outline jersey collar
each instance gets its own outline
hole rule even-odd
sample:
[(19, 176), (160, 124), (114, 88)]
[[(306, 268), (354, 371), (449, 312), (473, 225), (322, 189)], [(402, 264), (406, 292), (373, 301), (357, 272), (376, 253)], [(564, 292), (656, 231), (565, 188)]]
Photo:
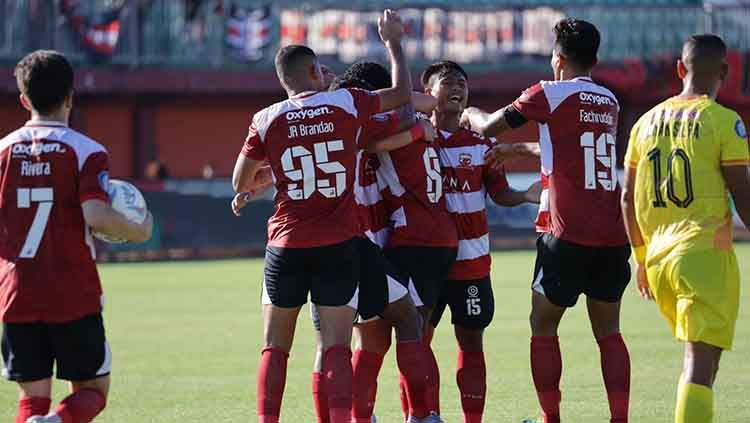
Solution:
[(57, 121), (35, 120), (30, 120), (26, 122), (24, 126), (29, 127), (68, 127), (65, 123)]
[(289, 98), (294, 99), (301, 99), (309, 97), (318, 93), (320, 91), (306, 91), (297, 94)]
[(593, 79), (591, 77), (585, 76), (581, 76), (579, 77), (573, 78), (574, 81), (581, 80), (587, 81), (589, 82), (593, 82)]

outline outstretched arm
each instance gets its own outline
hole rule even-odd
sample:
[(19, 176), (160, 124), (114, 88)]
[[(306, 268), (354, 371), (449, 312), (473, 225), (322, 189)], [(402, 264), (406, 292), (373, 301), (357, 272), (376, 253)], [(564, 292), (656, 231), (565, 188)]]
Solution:
[(540, 148), (538, 143), (513, 143), (509, 144), (499, 143), (495, 145), (485, 153), (485, 161), (492, 167), (498, 170), (502, 168), (505, 162), (510, 159), (525, 157), (533, 157), (538, 158), (540, 155)]
[(390, 57), (392, 73), (392, 87), (376, 91), (374, 92), (380, 97), (380, 112), (392, 110), (410, 101), (412, 97), (412, 86), (411, 77), (403, 50), (401, 44), (401, 40), (404, 34), (404, 27), (397, 13), (387, 8), (379, 19), (378, 26), (379, 33), (385, 45)]
[(542, 189), (541, 181), (537, 181), (526, 190), (515, 190), (508, 186), (504, 191), (492, 194), (491, 197), (494, 202), (500, 206), (511, 207), (517, 206), (524, 203), (539, 203)]
[(392, 151), (406, 146), (414, 142), (423, 141), (433, 142), (435, 135), (435, 130), (430, 121), (420, 119), (416, 124), (412, 126), (410, 130), (400, 132), (384, 139), (371, 143), (366, 150), (371, 153)]
[(511, 105), (498, 110), (491, 114), (475, 107), (469, 107), (464, 110), (462, 117), (462, 122), (473, 130), (480, 133), (486, 137), (493, 137), (510, 129), (516, 128), (524, 124), (527, 120)]

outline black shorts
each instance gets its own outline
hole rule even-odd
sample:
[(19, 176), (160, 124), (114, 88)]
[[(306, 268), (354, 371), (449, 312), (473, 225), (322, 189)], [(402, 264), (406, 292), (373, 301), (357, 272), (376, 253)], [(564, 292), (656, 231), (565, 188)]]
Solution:
[(325, 306), (344, 306), (356, 301), (355, 294), (360, 271), (358, 240), (354, 238), (335, 245), (307, 248), (288, 248), (267, 246), (266, 250), (262, 298), (262, 304), (271, 304), (284, 308), (296, 308), (305, 304), (309, 295), (313, 303)]
[[(358, 294), (357, 309), (359, 321), (365, 321), (381, 316), (388, 304), (399, 300), (408, 294), (408, 279), (386, 260), (380, 247), (366, 238), (361, 238), (356, 242), (360, 256), (360, 275), (358, 287)], [(311, 307), (311, 315), (315, 329), (320, 331), (320, 321), (314, 303)]]
[(57, 378), (70, 381), (86, 381), (109, 375), (111, 368), (111, 353), (107, 343), (101, 314), (94, 314), (75, 321), (60, 324), (38, 323), (3, 323), (2, 354), (4, 364), (3, 375), (10, 380), (20, 382), (31, 382), (51, 378), (55, 366)]
[(433, 326), (437, 327), (447, 306), (451, 311), (451, 321), (453, 325), (468, 329), (479, 330), (484, 329), (489, 326), (494, 316), (495, 304), (490, 278), (486, 277), (478, 280), (449, 280), (445, 281), (438, 303), (432, 313), (430, 321)]
[(604, 302), (619, 302), (631, 278), (629, 259), (631, 251), (629, 245), (610, 247), (593, 247), (580, 245), (556, 238), (552, 234), (546, 233), (537, 239), (537, 256), (532, 289), (537, 292), (546, 296), (549, 301), (560, 307), (571, 307), (575, 305), (580, 294)]
[(416, 306), (424, 306), (431, 309), (435, 308), (446, 280), (455, 261), (457, 253), (457, 248), (437, 247), (397, 247), (384, 250), (387, 260), (406, 276), (411, 282), (409, 288)]

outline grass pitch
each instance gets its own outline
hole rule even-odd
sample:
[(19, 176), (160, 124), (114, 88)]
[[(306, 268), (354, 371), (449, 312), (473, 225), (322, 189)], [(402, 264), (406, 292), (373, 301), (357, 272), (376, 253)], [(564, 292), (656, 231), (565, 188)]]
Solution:
[[(100, 267), (107, 295), (105, 318), (114, 358), (113, 382), (109, 405), (97, 423), (255, 422), (255, 371), (259, 357), (261, 334), (260, 295), (261, 259), (207, 262), (105, 265)], [(530, 307), (530, 281), (534, 257), (532, 252), (506, 252), (494, 254), (493, 277), (497, 308), (493, 325), (487, 330), (488, 396), (485, 422), (517, 422), (540, 414), (531, 380), (528, 355), (529, 333), (527, 318)], [(681, 363), (681, 345), (673, 340), (655, 306), (638, 298), (632, 282), (624, 299), (622, 329), (632, 357), (631, 421), (636, 423), (671, 422), (676, 385)], [(560, 332), (564, 363), (562, 417), (570, 423), (608, 422), (609, 414), (599, 366), (599, 354), (581, 302), (564, 319)], [(750, 322), (745, 289), (734, 352), (725, 354), (716, 388), (717, 412), (715, 422), (749, 422), (750, 416), (746, 391), (750, 384)], [(295, 346), (291, 356), (282, 414), (283, 422), (315, 422), (309, 386), (314, 344), (307, 307), (301, 313)], [(449, 319), (444, 319), (436, 335), (434, 347), (440, 362), (442, 378), (442, 406), (444, 420), (449, 423), (461, 422), (460, 404), (455, 383), (456, 347)], [(376, 413), (381, 423), (401, 422), (394, 355), (389, 353), (380, 380)], [(13, 383), (0, 383), (0, 422), (14, 421), (17, 391)], [(750, 269), (750, 246), (741, 246), (737, 249), (745, 286)], [(64, 395), (65, 385), (55, 385), (55, 401)]]

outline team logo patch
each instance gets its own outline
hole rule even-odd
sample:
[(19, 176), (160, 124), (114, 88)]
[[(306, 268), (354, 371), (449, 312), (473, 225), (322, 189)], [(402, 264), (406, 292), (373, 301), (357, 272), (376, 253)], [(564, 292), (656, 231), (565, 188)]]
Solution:
[(747, 138), (748, 136), (745, 126), (741, 119), (738, 119), (735, 124), (735, 131), (740, 138)]
[(99, 173), (98, 178), (99, 184), (103, 191), (109, 193), (109, 176), (108, 171), (103, 171)]
[(479, 291), (478, 287), (474, 285), (470, 285), (467, 289), (467, 293), (469, 297), (474, 298), (478, 297)]
[(468, 153), (460, 153), (459, 156), (458, 161), (459, 167), (471, 167), (472, 165), (472, 155)]

